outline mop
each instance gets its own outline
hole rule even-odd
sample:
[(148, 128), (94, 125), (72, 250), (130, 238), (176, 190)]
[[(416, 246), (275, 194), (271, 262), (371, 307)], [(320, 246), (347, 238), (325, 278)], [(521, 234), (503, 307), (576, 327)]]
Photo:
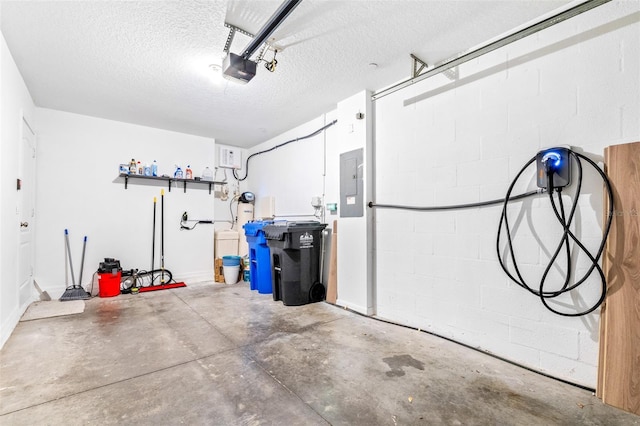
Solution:
[[(90, 298), (90, 294), (83, 289), (81, 285), (81, 281), (78, 285), (76, 285), (72, 262), (69, 240), (68, 234), (68, 230), (65, 228), (65, 244), (69, 262), (69, 266), (71, 271), (72, 285), (71, 287), (67, 287), (65, 291), (62, 295), (59, 300), (62, 301), (81, 300), (85, 300)], [(82, 278), (82, 274), (83, 270), (85, 253), (86, 247), (87, 238), (85, 235), (84, 240), (82, 258), (82, 262), (80, 274), (80, 281)]]
[(161, 283), (158, 285), (153, 285), (153, 273), (157, 271), (154, 269), (155, 261), (155, 236), (156, 214), (156, 198), (154, 197), (153, 225), (152, 244), (152, 266), (151, 270), (152, 278), (152, 285), (145, 287), (140, 287), (138, 291), (143, 292), (168, 289), (182, 287), (186, 287), (185, 282), (169, 282), (173, 279), (170, 278), (168, 283), (165, 283), (165, 274), (167, 274), (171, 277), (171, 272), (164, 269), (164, 190), (161, 190), (161, 227), (160, 256), (160, 265)]

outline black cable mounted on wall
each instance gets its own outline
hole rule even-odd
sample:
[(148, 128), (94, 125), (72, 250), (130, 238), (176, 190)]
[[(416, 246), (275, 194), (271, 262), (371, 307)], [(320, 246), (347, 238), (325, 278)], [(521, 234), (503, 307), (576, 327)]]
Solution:
[[(528, 166), (537, 160), (535, 156), (523, 167), (509, 187), (503, 207), (496, 242), (496, 250), (501, 267), (511, 280), (526, 290), (539, 297), (543, 305), (553, 313), (563, 316), (574, 317), (589, 314), (599, 307), (606, 297), (606, 278), (598, 262), (602, 255), (611, 226), (613, 214), (613, 194), (610, 182), (606, 175), (595, 162), (583, 155), (567, 149), (570, 156), (576, 163), (578, 170), (577, 174), (578, 180), (573, 202), (568, 217), (566, 214), (562, 194), (562, 187), (554, 187), (553, 181), (556, 171), (552, 168), (546, 167), (548, 186), (546, 190), (556, 218), (563, 229), (562, 237), (548, 263), (536, 289), (527, 283), (522, 276), (517, 262), (507, 215), (507, 209), (511, 192), (516, 182)], [(600, 175), (605, 184), (608, 200), (608, 212), (600, 244), (595, 256), (588, 250), (570, 229), (578, 205), (582, 184), (582, 160), (587, 161)], [(579, 312), (570, 313), (559, 311), (550, 306), (547, 299), (552, 299), (577, 288), (587, 280), (595, 269), (598, 273), (601, 284), (600, 295), (597, 301), (591, 306)], [(548, 275), (564, 247), (566, 255), (566, 266), (564, 283), (559, 290), (544, 290), (548, 285)], [(574, 277), (574, 283), (570, 285), (573, 274), (571, 260), (571, 253), (570, 240), (574, 242), (582, 252), (586, 254), (590, 261), (590, 266), (583, 276), (578, 279)], [(507, 237), (507, 246), (509, 257), (513, 265), (514, 273), (510, 271), (500, 249), (500, 242), (503, 226)], [(554, 197), (554, 191), (557, 195), (557, 205)]]
[(305, 136), (299, 137), (274, 146), (268, 149), (254, 153), (248, 156), (245, 163), (245, 170), (246, 168), (245, 176), (241, 178), (237, 175), (237, 170), (234, 168), (233, 173), (234, 178), (238, 181), (244, 181), (248, 176), (248, 171), (249, 161), (252, 157), (260, 155), (265, 153), (270, 152), (289, 144), (313, 137), (327, 129), (337, 123), (337, 119), (336, 119), (322, 127), (311, 133)]
[[(474, 203), (454, 205), (421, 207), (403, 205), (368, 203), (369, 208), (387, 208), (416, 211), (439, 211), (481, 207), (499, 204), (503, 204), (496, 240), (496, 251), (501, 268), (513, 282), (540, 298), (543, 305), (553, 313), (563, 316), (574, 317), (589, 314), (599, 307), (606, 297), (606, 281), (604, 273), (598, 263), (604, 250), (604, 246), (610, 230), (613, 213), (613, 194), (611, 185), (606, 175), (594, 161), (579, 153), (563, 148), (566, 153), (567, 168), (572, 160), (576, 163), (578, 181), (573, 202), (567, 217), (562, 196), (562, 186), (557, 182), (565, 178), (566, 169), (559, 170), (560, 158), (553, 150), (548, 151), (556, 157), (545, 158), (542, 164), (545, 176), (539, 176), (538, 183), (542, 180), (545, 185), (540, 189), (513, 196), (511, 194), (515, 185), (527, 168), (538, 160), (542, 151), (527, 162), (512, 181), (504, 199)], [(533, 287), (524, 280), (516, 258), (507, 211), (509, 203), (542, 193), (547, 193), (555, 215), (563, 230), (561, 239), (549, 261), (537, 286)], [(586, 161), (598, 172), (605, 184), (608, 200), (608, 215), (604, 226), (602, 239), (595, 255), (591, 253), (570, 229), (574, 220), (582, 185), (582, 160)], [(548, 301), (577, 288), (587, 280), (596, 269), (601, 282), (599, 298), (594, 304), (578, 312), (562, 312), (550, 306)], [(548, 276), (564, 248), (566, 256), (566, 267), (564, 283), (558, 290), (548, 290)], [(572, 263), (571, 240), (590, 259), (590, 265), (587, 271), (570, 285), (573, 276)], [(502, 255), (500, 245), (503, 232), (507, 235), (506, 254)], [(514, 272), (511, 271), (504, 256), (509, 256)], [(554, 191), (557, 195), (557, 202), (554, 198)], [(565, 187), (569, 183), (564, 181)]]

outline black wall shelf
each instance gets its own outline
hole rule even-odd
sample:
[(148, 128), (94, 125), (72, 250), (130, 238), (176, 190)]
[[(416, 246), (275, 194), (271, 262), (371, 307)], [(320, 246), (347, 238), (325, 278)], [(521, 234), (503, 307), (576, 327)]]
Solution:
[(209, 194), (211, 194), (212, 186), (217, 185), (226, 185), (227, 182), (203, 180), (187, 179), (174, 178), (165, 176), (155, 176), (133, 175), (124, 173), (120, 173), (119, 177), (124, 178), (125, 185), (124, 186), (127, 190), (129, 179), (152, 181), (163, 181), (167, 182), (169, 192), (171, 192), (172, 183), (175, 183), (176, 187), (181, 183), (186, 194), (187, 183), (202, 186), (208, 186), (209, 190)]

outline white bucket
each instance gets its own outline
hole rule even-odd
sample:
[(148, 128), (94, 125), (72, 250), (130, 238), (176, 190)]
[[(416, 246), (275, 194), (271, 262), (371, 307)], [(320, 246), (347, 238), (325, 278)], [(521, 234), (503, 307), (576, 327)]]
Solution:
[(223, 272), (226, 284), (236, 284), (239, 280), (240, 267), (241, 266), (238, 265), (234, 266), (223, 266)]

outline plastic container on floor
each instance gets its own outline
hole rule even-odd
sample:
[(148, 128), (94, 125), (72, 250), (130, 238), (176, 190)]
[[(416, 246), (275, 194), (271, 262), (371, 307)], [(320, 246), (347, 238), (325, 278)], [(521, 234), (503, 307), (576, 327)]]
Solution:
[(273, 293), (273, 300), (282, 300), (284, 305), (294, 306), (321, 301), (325, 299), (326, 291), (324, 284), (320, 282), (321, 278), (320, 270), (321, 236), (322, 230), (328, 225), (313, 221), (311, 222), (276, 222), (263, 228), (267, 242), (271, 252), (271, 269)]
[(270, 255), (270, 250), (263, 230), (264, 226), (270, 225), (274, 221), (253, 221), (242, 225), (245, 231), (245, 235), (248, 245), (249, 251), (250, 273), (249, 272), (251, 290), (257, 290), (262, 294), (272, 294), (271, 260)]
[(223, 262), (223, 266), (240, 266), (241, 264), (241, 257), (236, 255), (228, 255), (222, 257)]
[(116, 296), (120, 294), (121, 272), (119, 271), (116, 273), (102, 273), (98, 274), (99, 294), (100, 297), (111, 297)]
[(238, 241), (239, 235), (237, 231), (229, 230), (217, 230), (214, 234), (214, 254), (215, 258), (221, 258), (228, 255), (238, 255)]
[(226, 284), (235, 284), (239, 281), (240, 269), (240, 265), (231, 266), (223, 265), (223, 272)]

